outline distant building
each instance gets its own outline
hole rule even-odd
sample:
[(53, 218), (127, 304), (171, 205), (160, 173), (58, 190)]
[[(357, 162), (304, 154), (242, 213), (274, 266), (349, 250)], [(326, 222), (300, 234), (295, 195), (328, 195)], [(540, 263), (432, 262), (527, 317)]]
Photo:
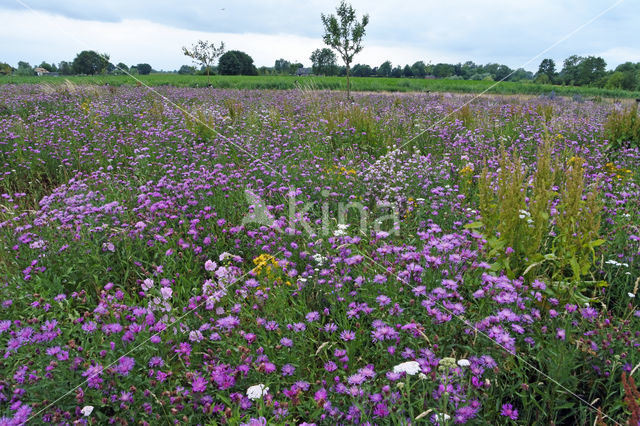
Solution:
[(308, 76), (312, 75), (312, 68), (308, 68), (300, 67), (296, 72), (296, 76)]
[(49, 73), (49, 71), (41, 67), (36, 67), (34, 70), (34, 71), (38, 76), (42, 76)]

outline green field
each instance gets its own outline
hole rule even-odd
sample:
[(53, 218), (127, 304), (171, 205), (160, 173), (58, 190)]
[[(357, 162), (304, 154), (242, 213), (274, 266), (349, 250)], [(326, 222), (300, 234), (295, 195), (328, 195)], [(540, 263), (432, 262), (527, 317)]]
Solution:
[[(558, 86), (536, 84), (527, 82), (501, 82), (461, 80), (358, 77), (354, 77), (351, 86), (353, 91), (374, 92), (446, 92), (503, 94), (548, 95), (552, 93), (559, 96), (572, 96), (618, 98), (640, 98), (640, 92), (590, 87)], [(283, 90), (300, 88), (311, 90), (346, 90), (346, 79), (342, 77), (254, 76), (216, 76), (211, 76), (211, 83), (214, 88)], [(0, 76), (0, 84), (32, 84), (37, 83), (60, 84), (68, 80), (76, 84), (108, 84), (116, 86), (125, 85), (136, 85), (137, 81), (126, 75), (121, 76), (102, 75), (98, 76), (23, 77), (17, 76)], [(202, 87), (207, 85), (207, 76), (167, 74), (152, 74), (134, 77), (148, 86)]]

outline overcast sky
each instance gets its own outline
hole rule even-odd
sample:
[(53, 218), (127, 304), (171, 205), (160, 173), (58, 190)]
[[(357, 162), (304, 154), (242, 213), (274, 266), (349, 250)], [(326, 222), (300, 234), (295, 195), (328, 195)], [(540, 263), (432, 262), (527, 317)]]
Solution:
[[(123, 62), (127, 64), (150, 63), (155, 69), (174, 70), (191, 61), (182, 55), (181, 47), (202, 39), (217, 42), (224, 41), (227, 50), (242, 50), (252, 56), (257, 66), (272, 66), (278, 57), (310, 66), (309, 56), (314, 49), (323, 47), (321, 13), (333, 13), (339, 1), (299, 0), (152, 0), (67, 0), (0, 0), (0, 61), (16, 66), (20, 59), (35, 65), (44, 60), (57, 63), (62, 60), (72, 60), (80, 50), (94, 50), (109, 54), (113, 63)], [(473, 61), (477, 63), (496, 62), (535, 71), (543, 58), (553, 58), (560, 69), (564, 59), (572, 54), (602, 56), (610, 69), (625, 61), (640, 62), (640, 0), (436, 0), (404, 1), (352, 0), (352, 4), (360, 17), (364, 12), (370, 15), (362, 52), (356, 56), (355, 62), (376, 66), (387, 60), (403, 66), (421, 60), (427, 63)], [(613, 5), (617, 6), (544, 54), (538, 55)]]

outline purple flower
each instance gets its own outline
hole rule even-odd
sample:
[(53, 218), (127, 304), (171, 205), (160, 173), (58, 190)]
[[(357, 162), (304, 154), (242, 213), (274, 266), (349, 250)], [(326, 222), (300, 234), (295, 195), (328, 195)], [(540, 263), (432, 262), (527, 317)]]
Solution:
[(324, 369), (328, 372), (332, 372), (336, 370), (338, 368), (335, 362), (331, 361), (328, 362), (324, 364)]
[(354, 331), (349, 330), (345, 330), (340, 333), (340, 338), (345, 341), (350, 341), (354, 340), (356, 336)]
[(295, 371), (295, 367), (293, 365), (289, 364), (285, 364), (281, 369), (283, 377), (284, 376), (291, 376), (293, 375)]
[(506, 404), (502, 405), (501, 415), (507, 417), (508, 417), (513, 420), (517, 420), (518, 418), (518, 410), (513, 408), (512, 404)]
[(371, 332), (372, 340), (374, 343), (379, 341), (396, 339), (398, 336), (398, 332), (393, 328), (387, 325), (382, 325)]
[(293, 343), (293, 342), (291, 339), (284, 337), (280, 339), (280, 344), (286, 347), (292, 347)]
[(226, 331), (230, 331), (232, 330), (240, 324), (240, 322), (238, 318), (234, 316), (230, 315), (216, 320), (216, 325), (217, 327)]
[(155, 356), (150, 359), (149, 364), (148, 362), (149, 367), (162, 367), (164, 364), (164, 362), (162, 358), (158, 356)]
[(192, 384), (192, 390), (195, 392), (204, 392), (206, 389), (208, 381), (202, 377), (198, 376), (192, 381), (191, 386)]
[(320, 319), (320, 315), (318, 312), (314, 311), (313, 312), (309, 312), (305, 317), (308, 322), (311, 322), (316, 321)]
[(592, 319), (596, 317), (597, 317), (598, 313), (596, 309), (592, 307), (581, 308), (580, 312), (583, 317), (583, 318), (591, 320)]
[(135, 361), (133, 358), (124, 356), (119, 359), (119, 363), (117, 367), (116, 366), (116, 371), (120, 374), (124, 376), (127, 376), (132, 369), (135, 363)]

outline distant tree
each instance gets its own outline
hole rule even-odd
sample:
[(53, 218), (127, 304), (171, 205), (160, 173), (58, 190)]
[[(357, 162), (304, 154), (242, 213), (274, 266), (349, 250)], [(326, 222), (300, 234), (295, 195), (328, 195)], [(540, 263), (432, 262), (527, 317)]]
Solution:
[(573, 85), (577, 84), (579, 71), (579, 65), (583, 58), (577, 55), (572, 55), (564, 60), (562, 69), (560, 73), (560, 78), (563, 83), (567, 85)]
[(621, 83), (621, 88), (627, 90), (633, 90), (640, 89), (640, 62), (635, 64), (631, 62), (626, 62), (619, 65), (615, 68), (615, 72), (621, 72), (623, 75), (623, 79)]
[(38, 66), (50, 72), (53, 72), (53, 66), (50, 64), (44, 61), (42, 61), (42, 63)]
[(303, 64), (298, 62), (294, 62), (289, 65), (289, 75), (296, 75), (297, 71), (301, 68), (303, 68)]
[(274, 66), (274, 71), (279, 74), (288, 74), (290, 70), (290, 66), (291, 64), (290, 62), (286, 60), (281, 58), (276, 60)]
[(121, 75), (127, 73), (129, 73), (129, 67), (125, 64), (121, 62), (114, 66), (113, 72), (114, 75)]
[(347, 98), (350, 99), (350, 65), (354, 56), (363, 49), (362, 40), (365, 34), (365, 28), (369, 21), (369, 16), (365, 14), (360, 23), (357, 19), (355, 10), (343, 0), (336, 10), (337, 16), (321, 14), (321, 18), (325, 32), (323, 38), (324, 43), (338, 52), (342, 59), (345, 65), (347, 82)]
[(460, 79), (463, 79), (464, 77), (464, 72), (461, 63), (457, 63), (452, 65), (453, 69), (453, 76), (460, 77)]
[(178, 71), (178, 74), (185, 75), (191, 75), (195, 74), (195, 68), (192, 66), (186, 65), (182, 65)]
[(556, 67), (555, 62), (551, 59), (543, 59), (540, 64), (537, 72), (536, 77), (543, 75), (547, 76), (549, 82), (553, 83), (557, 77)]
[(549, 78), (548, 75), (543, 73), (543, 74), (536, 75), (534, 82), (537, 84), (552, 84), (552, 82)]
[(21, 61), (18, 62), (18, 67), (16, 71), (16, 75), (23, 76), (33, 76), (35, 72), (34, 71), (33, 67), (27, 62)]
[(397, 66), (392, 69), (390, 76), (394, 78), (398, 78), (402, 77), (402, 68), (399, 66)]
[(0, 75), (8, 75), (12, 74), (13, 70), (13, 69), (8, 63), (0, 62)]
[(604, 85), (604, 79), (606, 75), (606, 63), (604, 59), (600, 57), (588, 56), (581, 61), (578, 67), (579, 69), (577, 83), (579, 85), (584, 85), (597, 84)]
[(372, 76), (373, 72), (370, 66), (365, 64), (357, 64), (353, 67), (352, 72), (353, 77), (354, 76), (361, 77), (367, 77)]
[(517, 82), (520, 81), (532, 80), (533, 78), (533, 73), (522, 68), (518, 68), (517, 70), (513, 71), (513, 73), (509, 79), (511, 81)]
[(224, 51), (224, 44), (222, 41), (219, 47), (216, 47), (214, 43), (209, 43), (208, 41), (200, 40), (197, 43), (193, 44), (191, 48), (183, 47), (182, 50), (184, 55), (190, 57), (196, 65), (200, 65), (206, 69), (207, 81), (209, 85), (210, 82), (210, 69), (214, 64), (216, 59), (223, 55)]
[(323, 48), (321, 49), (317, 49), (313, 51), (310, 57), (312, 64), (312, 69), (314, 74), (319, 75), (335, 75), (337, 71), (337, 58), (335, 54), (331, 49), (327, 48)]
[(422, 61), (417, 61), (411, 66), (411, 70), (412, 74), (416, 77), (422, 78), (427, 75), (426, 74), (426, 66), (424, 62)]
[(440, 78), (445, 78), (454, 75), (454, 69), (453, 65), (444, 63), (438, 63), (433, 67), (433, 71), (432, 71), (434, 76)]
[(511, 68), (505, 65), (498, 65), (498, 66), (494, 75), (493, 76), (494, 80), (496, 81), (511, 80), (511, 75), (513, 71)]
[(65, 75), (69, 75), (73, 74), (73, 69), (71, 63), (70, 63), (66, 61), (61, 61), (58, 65), (58, 69), (60, 74)]
[(147, 75), (151, 73), (152, 69), (151, 65), (146, 63), (141, 63), (137, 65), (138, 73), (141, 75)]
[(605, 88), (610, 89), (621, 89), (624, 87), (622, 87), (624, 79), (624, 73), (619, 71), (615, 71), (608, 77), (606, 82), (605, 84)]
[(258, 75), (271, 75), (273, 72), (273, 68), (271, 68), (266, 66), (262, 66), (258, 68)]
[(477, 73), (478, 67), (473, 61), (467, 61), (461, 65), (462, 76), (466, 79), (470, 79), (473, 75)]
[(247, 54), (243, 52), (235, 50), (232, 50), (222, 55), (219, 61), (218, 70), (221, 75), (257, 75), (257, 70), (253, 63), (253, 59)]
[(77, 55), (72, 64), (72, 69), (75, 74), (85, 74), (90, 75), (99, 74), (105, 71), (109, 63), (109, 56), (105, 54), (99, 54), (94, 51), (82, 51)]
[(414, 75), (410, 66), (407, 63), (403, 69), (403, 76), (406, 77), (413, 77)]
[(380, 77), (389, 77), (391, 76), (392, 68), (392, 64), (390, 61), (386, 61), (383, 63), (378, 67), (377, 74)]

